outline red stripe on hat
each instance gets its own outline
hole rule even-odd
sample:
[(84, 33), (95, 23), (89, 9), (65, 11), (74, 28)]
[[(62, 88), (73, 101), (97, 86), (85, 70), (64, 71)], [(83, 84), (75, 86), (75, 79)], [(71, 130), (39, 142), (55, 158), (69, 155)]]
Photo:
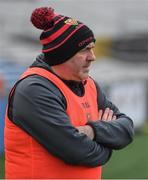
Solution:
[(68, 34), (70, 35), (66, 37), (62, 42), (55, 46), (51, 48), (44, 50), (41, 51), (44, 52), (48, 52), (53, 50), (54, 49), (58, 48), (60, 46), (66, 41), (78, 30), (83, 26), (84, 26), (84, 24), (80, 24), (82, 25), (78, 25), (80, 26), (74, 30), (71, 34)]
[[(62, 17), (55, 22), (54, 25), (58, 24), (57, 23), (65, 18), (63, 15)], [(43, 31), (46, 32), (52, 29), (54, 27), (52, 27), (46, 30)]]
[(66, 17), (64, 16), (62, 17), (56, 21), (54, 25), (55, 25), (60, 21)]
[(66, 24), (56, 32), (47, 38), (40, 41), (42, 45), (47, 44), (54, 40), (55, 39), (59, 36), (71, 26), (68, 24)]

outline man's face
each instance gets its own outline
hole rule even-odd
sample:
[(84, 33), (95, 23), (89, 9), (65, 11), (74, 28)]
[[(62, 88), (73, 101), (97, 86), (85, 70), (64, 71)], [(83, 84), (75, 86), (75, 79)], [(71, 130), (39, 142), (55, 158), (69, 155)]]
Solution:
[(64, 63), (63, 63), (65, 67), (69, 73), (67, 74), (71, 75), (68, 77), (72, 80), (79, 81), (86, 80), (88, 78), (89, 74), (90, 66), (92, 61), (94, 61), (96, 57), (95, 56), (93, 50), (93, 49), (95, 45), (93, 42), (92, 42), (83, 49), (76, 54), (74, 56)]

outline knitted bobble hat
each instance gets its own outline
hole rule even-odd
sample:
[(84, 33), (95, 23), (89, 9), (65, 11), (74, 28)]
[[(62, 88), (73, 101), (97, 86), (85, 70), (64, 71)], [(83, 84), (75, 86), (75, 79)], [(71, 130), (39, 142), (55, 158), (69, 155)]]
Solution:
[(31, 19), (32, 24), (36, 27), (36, 28), (44, 30), (43, 31), (40, 36), (40, 42), (42, 45), (42, 52), (44, 53), (45, 61), (46, 62), (51, 66), (52, 66), (64, 63), (66, 61), (70, 58), (74, 56), (77, 52), (86, 47), (89, 43), (94, 42), (95, 42), (94, 34), (93, 33), (87, 26), (80, 22), (75, 19), (54, 13), (54, 10), (50, 7), (42, 7), (36, 9), (32, 12)]

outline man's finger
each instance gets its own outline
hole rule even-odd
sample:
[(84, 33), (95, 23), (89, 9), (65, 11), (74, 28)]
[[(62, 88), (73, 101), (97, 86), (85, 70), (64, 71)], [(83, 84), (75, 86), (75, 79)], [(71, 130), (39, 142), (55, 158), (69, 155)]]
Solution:
[(110, 109), (108, 108), (106, 108), (102, 117), (102, 120), (106, 121), (108, 118), (109, 113)]
[(101, 120), (102, 118), (103, 110), (99, 110), (99, 113), (98, 120)]
[(109, 110), (107, 121), (111, 121), (113, 118), (113, 110)]

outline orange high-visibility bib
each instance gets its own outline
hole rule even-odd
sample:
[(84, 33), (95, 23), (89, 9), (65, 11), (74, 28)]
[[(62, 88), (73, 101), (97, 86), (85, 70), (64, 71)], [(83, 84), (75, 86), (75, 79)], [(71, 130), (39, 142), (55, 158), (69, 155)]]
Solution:
[[(12, 178), (13, 179), (26, 179), (24, 178), (33, 179), (93, 179), (101, 179), (101, 167), (96, 167), (76, 166), (67, 164), (62, 160), (56, 157), (51, 154), (41, 145), (29, 135), (24, 131), (13, 123), (8, 117), (6, 111), (5, 126), (5, 152), (6, 158), (5, 163), (6, 179)], [(61, 91), (65, 97), (67, 102), (67, 113), (72, 124), (76, 127), (81, 125), (85, 125), (88, 120), (97, 120), (98, 116), (97, 95), (96, 88), (94, 82), (89, 77), (85, 86), (85, 94), (83, 97), (79, 97), (72, 92), (59, 78), (45, 69), (41, 68), (33, 67), (35, 68), (30, 68), (22, 75), (20, 79), (22, 79), (28, 76), (33, 74), (37, 74), (46, 78), (53, 82)], [(10, 98), (13, 94), (13, 90), (10, 96)]]

